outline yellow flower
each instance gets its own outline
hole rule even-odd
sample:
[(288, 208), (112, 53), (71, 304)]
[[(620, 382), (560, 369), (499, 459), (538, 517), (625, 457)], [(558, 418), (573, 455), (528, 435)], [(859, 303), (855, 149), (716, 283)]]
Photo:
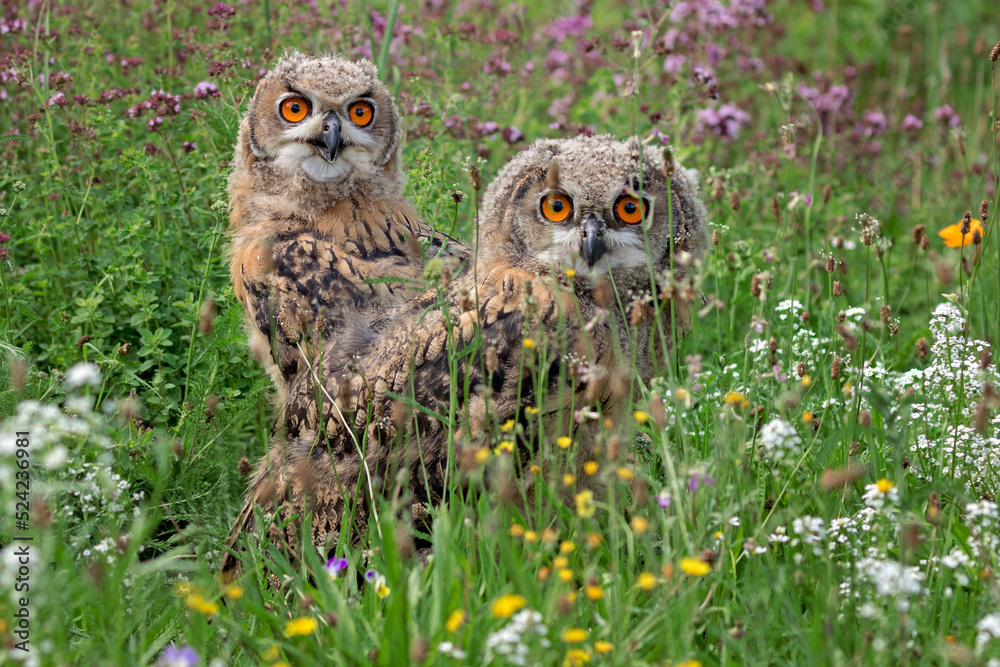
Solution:
[(812, 383), (812, 379), (810, 375), (806, 374), (801, 378), (800, 382), (804, 388), (809, 388)]
[(205, 599), (202, 595), (196, 593), (188, 596), (185, 601), (185, 605), (189, 608), (202, 614), (208, 616), (216, 614), (219, 610), (218, 604)]
[(982, 237), (983, 233), (983, 228), (980, 220), (972, 218), (969, 232), (964, 237), (961, 233), (961, 224), (950, 225), (939, 232), (939, 234), (944, 240), (945, 245), (952, 248), (964, 247), (973, 241), (973, 234), (977, 229)]
[(524, 541), (531, 543), (538, 541), (538, 534), (534, 531), (526, 531), (524, 534)]
[(493, 451), (498, 455), (504, 452), (509, 453), (514, 452), (514, 442), (506, 440), (500, 442), (499, 446)]
[(531, 416), (535, 415), (541, 410), (537, 407), (533, 406), (529, 406), (524, 409), (525, 414)]
[(727, 404), (734, 405), (740, 404), (745, 400), (745, 396), (742, 393), (734, 391), (729, 391), (724, 398), (724, 402)]
[(630, 481), (634, 476), (633, 472), (629, 468), (622, 466), (624, 467), (619, 467), (616, 471), (617, 476), (623, 480)]
[(589, 518), (594, 516), (596, 509), (593, 502), (593, 493), (588, 489), (574, 495), (577, 513), (581, 518)]
[(509, 419), (503, 424), (502, 424), (500, 428), (502, 432), (507, 433), (514, 429), (515, 423), (513, 419)]
[(575, 277), (576, 273), (575, 269), (565, 269), (565, 275), (570, 278), (571, 278)]
[(525, 533), (525, 529), (522, 525), (514, 523), (516, 524), (512, 524), (509, 530), (509, 534), (513, 537), (522, 537)]
[(482, 464), (486, 462), (490, 457), (491, 453), (488, 447), (482, 446), (476, 449), (474, 455), (474, 459), (477, 464)]
[(385, 598), (391, 593), (391, 589), (386, 585), (386, 581), (383, 576), (379, 576), (376, 582), (375, 586), (376, 594), (381, 598)]
[(492, 605), (492, 613), (494, 617), (501, 618), (508, 618), (518, 611), (526, 606), (527, 602), (523, 596), (515, 594), (506, 594), (495, 600)]
[(677, 663), (674, 667), (702, 667), (702, 663), (697, 660), (688, 660)]
[(568, 559), (564, 556), (557, 556), (553, 561), (553, 567), (558, 568), (564, 568), (568, 566)]
[(586, 474), (591, 476), (597, 473), (599, 469), (599, 464), (595, 461), (587, 461), (584, 465), (584, 471)]
[(635, 411), (633, 414), (634, 418), (638, 423), (642, 424), (646, 423), (649, 419), (649, 414), (643, 411)]
[(613, 650), (614, 647), (612, 643), (605, 641), (597, 641), (594, 645), (594, 649), (596, 653), (600, 654), (604, 654), (608, 653)]
[(446, 622), (445, 627), (446, 631), (450, 633), (456, 632), (462, 625), (466, 619), (466, 615), (464, 611), (459, 608), (451, 613)]
[(811, 411), (806, 410), (802, 414), (801, 418), (803, 423), (806, 424), (812, 423), (814, 419), (814, 415)]
[(588, 653), (581, 649), (570, 649), (566, 655), (563, 663), (563, 667), (579, 667), (584, 664), (590, 662), (590, 657)]
[(631, 521), (631, 526), (633, 531), (637, 534), (642, 534), (647, 530), (648, 526), (648, 520), (643, 517), (639, 516), (634, 516)]
[(556, 540), (558, 536), (557, 531), (550, 527), (542, 530), (542, 540), (546, 542), (552, 542)]
[(876, 486), (878, 491), (883, 494), (889, 493), (894, 487), (894, 485), (884, 477), (876, 482)]
[(236, 585), (230, 585), (225, 589), (224, 593), (227, 598), (233, 600), (240, 599), (243, 595), (243, 589)]
[(283, 662), (276, 662), (270, 665), (269, 667), (289, 667), (288, 663), (281, 661)]
[(845, 395), (850, 395), (852, 391), (853, 385), (849, 382), (845, 382), (842, 386), (842, 390)]
[(711, 570), (711, 565), (699, 559), (690, 557), (681, 558), (680, 567), (682, 571), (691, 576), (697, 576), (699, 577), (707, 575)]
[(722, 539), (724, 535), (722, 531), (717, 531), (714, 535), (715, 540), (720, 540)]
[(603, 589), (599, 586), (595, 585), (588, 585), (585, 590), (587, 596), (590, 600), (595, 601), (602, 599), (604, 597), (604, 593)]
[(175, 594), (181, 597), (186, 597), (196, 593), (196, 588), (190, 581), (182, 580), (175, 584), (174, 589)]
[(524, 338), (522, 342), (524, 349), (532, 349), (536, 347), (536, 344), (534, 340), (530, 338)]
[(539, 569), (538, 576), (539, 580), (543, 581), (547, 579), (551, 572), (551, 568), (544, 566)]
[(569, 643), (576, 643), (584, 641), (587, 639), (589, 633), (585, 629), (577, 628), (571, 628), (563, 631), (561, 635), (562, 640)]
[(271, 662), (277, 660), (279, 656), (279, 649), (277, 645), (273, 644), (267, 648), (261, 655), (262, 660), (267, 662)]
[(574, 604), (577, 598), (577, 594), (574, 592), (570, 592), (564, 595), (562, 599), (564, 600), (566, 605), (570, 605)]
[(573, 577), (573, 570), (566, 568), (559, 570), (558, 575), (561, 581), (565, 583), (572, 581)]
[(560, 545), (560, 553), (567, 554), (573, 552), (576, 548), (575, 542), (569, 541), (563, 541)]
[(601, 545), (602, 541), (602, 536), (598, 533), (590, 533), (587, 537), (587, 543), (589, 547), (595, 549)]
[(638, 575), (636, 582), (636, 586), (641, 589), (647, 591), (652, 590), (656, 585), (657, 581), (655, 576), (649, 572), (643, 572)]
[(315, 618), (309, 617), (301, 617), (299, 618), (290, 620), (286, 625), (283, 634), (287, 637), (303, 636), (311, 634), (316, 630), (318, 624)]
[(539, 465), (537, 464), (532, 464), (530, 467), (530, 472), (535, 475), (537, 475), (541, 473), (541, 469)]
[(572, 438), (566, 436), (562, 436), (556, 439), (556, 443), (561, 449), (565, 449), (569, 448), (572, 443)]
[(572, 486), (575, 481), (575, 475), (568, 473), (563, 476), (563, 482), (565, 486)]

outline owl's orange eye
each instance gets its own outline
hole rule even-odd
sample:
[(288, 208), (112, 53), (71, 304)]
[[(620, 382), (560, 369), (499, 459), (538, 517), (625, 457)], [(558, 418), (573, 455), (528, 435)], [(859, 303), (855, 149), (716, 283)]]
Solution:
[(285, 100), (281, 103), (280, 110), (282, 117), (287, 121), (294, 123), (298, 122), (304, 119), (308, 112), (308, 105), (305, 99), (300, 97), (293, 97)]
[(374, 109), (371, 103), (364, 101), (358, 101), (350, 106), (349, 113), (350, 118), (354, 124), (360, 127), (366, 127), (373, 121)]
[(567, 218), (570, 214), (572, 209), (572, 205), (571, 201), (567, 195), (560, 193), (551, 193), (542, 200), (541, 210), (544, 217), (548, 220), (554, 222), (561, 222)]
[(615, 205), (615, 212), (621, 221), (628, 224), (635, 224), (640, 222), (644, 219), (646, 212), (646, 206), (644, 201), (634, 196), (622, 196)]

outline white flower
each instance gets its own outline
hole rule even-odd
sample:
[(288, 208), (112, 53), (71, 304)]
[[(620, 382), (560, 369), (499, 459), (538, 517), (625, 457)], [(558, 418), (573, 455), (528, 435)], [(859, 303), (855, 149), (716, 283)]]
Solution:
[(796, 451), (802, 440), (793, 426), (780, 418), (775, 417), (762, 427), (760, 433), (760, 442), (764, 449), (767, 456), (776, 461), (781, 461)]
[(44, 455), (42, 462), (43, 466), (50, 470), (60, 469), (67, 461), (68, 455), (66, 448), (61, 445), (57, 445)]
[(1000, 638), (1000, 612), (994, 612), (981, 619), (977, 624), (978, 633), (976, 639), (977, 649), (991, 640)]
[(69, 368), (66, 373), (65, 382), (67, 390), (71, 390), (86, 385), (97, 388), (101, 382), (101, 375), (98, 367), (94, 364), (87, 362), (80, 362)]

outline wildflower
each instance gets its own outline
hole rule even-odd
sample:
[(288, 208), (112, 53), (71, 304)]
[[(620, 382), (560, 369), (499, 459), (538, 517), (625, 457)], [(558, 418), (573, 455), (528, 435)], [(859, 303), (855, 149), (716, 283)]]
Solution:
[(724, 396), (724, 401), (726, 404), (733, 405), (742, 404), (745, 399), (744, 394), (734, 391), (730, 391)]
[(575, 628), (571, 628), (563, 631), (561, 635), (562, 640), (569, 643), (576, 643), (584, 641), (587, 639), (589, 633), (585, 629)]
[(563, 482), (565, 486), (572, 486), (575, 481), (575, 476), (567, 472), (563, 477)]
[(562, 436), (556, 439), (557, 445), (562, 449), (568, 449), (572, 443), (572, 439), (567, 436)]
[(641, 534), (645, 532), (648, 528), (648, 520), (643, 517), (639, 516), (634, 516), (631, 521), (631, 527), (633, 531), (637, 534)]
[(192, 648), (186, 645), (178, 649), (175, 645), (171, 644), (165, 648), (162, 657), (156, 662), (156, 667), (193, 667), (198, 664), (200, 659), (198, 653)]
[(466, 652), (449, 641), (445, 641), (440, 643), (439, 643), (437, 648), (440, 653), (458, 660), (463, 660), (466, 656)]
[(524, 409), (525, 414), (531, 416), (537, 415), (540, 410), (538, 407), (529, 406)]
[(599, 469), (599, 465), (596, 461), (590, 460), (592, 461), (587, 461), (584, 465), (584, 471), (589, 477), (597, 473)]
[(800, 381), (803, 388), (809, 388), (812, 383), (812, 379), (810, 375), (807, 374), (802, 377)]
[(591, 584), (586, 587), (585, 591), (587, 596), (589, 600), (596, 601), (604, 598), (604, 591), (600, 586), (595, 584)]
[(750, 121), (750, 116), (745, 112), (730, 104), (724, 104), (719, 109), (709, 108), (700, 109), (697, 113), (697, 125), (700, 132), (710, 132), (719, 136), (726, 142), (730, 141), (736, 137), (742, 125)]
[(683, 572), (691, 576), (695, 576), (699, 577), (707, 575), (711, 570), (711, 566), (707, 563), (699, 559), (690, 557), (681, 558), (679, 565)]
[(531, 543), (538, 541), (538, 534), (534, 531), (526, 531), (524, 534), (524, 541)]
[(501, 131), (502, 138), (508, 143), (513, 144), (524, 139), (525, 135), (521, 130), (514, 126), (508, 126)]
[(594, 516), (596, 509), (593, 502), (593, 493), (588, 489), (574, 495), (577, 513), (581, 518), (589, 518)]
[[(780, 418), (775, 417), (762, 427), (760, 433), (760, 442), (766, 453), (773, 460), (780, 461), (793, 454), (801, 443), (801, 439), (793, 426)], [(808, 423), (804, 412), (802, 419), (804, 423)], [(810, 412), (808, 421), (812, 421)]]
[(559, 569), (558, 575), (561, 581), (568, 583), (573, 580), (573, 571), (567, 568)]
[(665, 489), (658, 493), (655, 497), (657, 504), (662, 508), (666, 508), (670, 506), (671, 501), (671, 497), (669, 492)]
[(973, 241), (973, 234), (978, 230), (981, 236), (983, 232), (982, 222), (978, 219), (971, 219), (969, 231), (964, 234), (961, 232), (962, 227), (961, 223), (948, 226), (939, 232), (940, 237), (944, 239), (945, 245), (952, 248), (964, 247)]
[(557, 556), (553, 561), (553, 567), (560, 569), (567, 567), (569, 562), (567, 558), (563, 556)]
[(884, 477), (876, 482), (876, 487), (879, 492), (883, 494), (888, 494), (895, 486)]
[(919, 131), (923, 126), (923, 122), (915, 116), (911, 114), (907, 114), (900, 125), (900, 130), (905, 131)]
[(616, 473), (619, 478), (625, 481), (629, 481), (633, 479), (634, 474), (628, 467), (622, 466), (617, 469)]
[(500, 426), (501, 432), (506, 433), (510, 432), (515, 427), (515, 421), (512, 419), (508, 419), (505, 423)]
[(614, 647), (612, 643), (602, 640), (595, 642), (594, 647), (595, 652), (599, 654), (604, 654), (608, 653), (613, 650)]
[(533, 349), (537, 346), (534, 340), (530, 338), (523, 338), (522, 344), (525, 349)]
[(640, 424), (646, 423), (649, 419), (649, 414), (643, 411), (635, 411), (633, 414), (635, 420)]
[(474, 452), (474, 462), (481, 465), (486, 462), (491, 456), (491, 452), (489, 448), (484, 446), (476, 448)]
[(499, 446), (494, 449), (494, 453), (498, 455), (502, 453), (512, 453), (514, 450), (514, 441), (505, 440), (500, 442)]
[(696, 490), (702, 485), (709, 486), (713, 486), (716, 482), (713, 478), (702, 472), (693, 472), (689, 478), (688, 489), (692, 492)]
[(577, 667), (590, 662), (590, 655), (585, 651), (581, 649), (570, 649), (566, 655), (563, 663), (563, 667)]
[(342, 557), (340, 558), (330, 558), (325, 565), (324, 569), (331, 579), (336, 579), (340, 573), (348, 567), (348, 560)]
[(601, 545), (602, 540), (602, 536), (598, 533), (590, 533), (587, 537), (587, 543), (590, 548), (595, 549)]
[(676, 664), (674, 667), (702, 667), (702, 663), (697, 660), (686, 660)]
[(810, 411), (807, 410), (802, 413), (801, 419), (804, 424), (811, 424), (814, 420), (814, 414)]
[(637, 576), (636, 582), (636, 586), (642, 590), (649, 591), (655, 587), (657, 582), (655, 575), (649, 572), (644, 571)]
[(944, 127), (956, 127), (960, 124), (960, 119), (958, 115), (950, 105), (946, 104), (934, 110), (934, 118)]
[(576, 273), (575, 269), (569, 268), (570, 269), (565, 269), (564, 274), (569, 278), (574, 278), (576, 274)]
[(526, 606), (527, 602), (523, 596), (515, 594), (506, 594), (495, 600), (492, 604), (492, 613), (494, 617), (501, 618), (508, 618)]
[(204, 598), (201, 594), (196, 593), (188, 596), (185, 600), (185, 605), (189, 608), (202, 614), (208, 616), (218, 613), (219, 609), (217, 604)]
[(240, 599), (243, 595), (243, 590), (240, 586), (234, 585), (230, 585), (225, 589), (224, 594), (228, 599), (233, 600)]
[(456, 632), (461, 627), (465, 621), (466, 615), (464, 611), (460, 609), (457, 609), (450, 614), (445, 624), (445, 628), (447, 632), (452, 633)]
[(575, 542), (568, 541), (563, 541), (560, 545), (560, 553), (567, 554), (573, 552), (576, 548)]
[(302, 617), (288, 621), (284, 629), (283, 634), (287, 637), (303, 636), (312, 634), (317, 628), (318, 624), (315, 618), (309, 617)]
[(365, 572), (364, 577), (365, 581), (370, 584), (374, 583), (377, 579), (379, 573), (373, 569), (370, 569)]
[(522, 537), (525, 533), (525, 529), (522, 525), (514, 523), (516, 524), (512, 524), (509, 530), (509, 534), (513, 537)]
[(71, 367), (66, 371), (65, 382), (66, 388), (70, 390), (86, 385), (97, 388), (101, 383), (101, 374), (98, 368), (95, 364), (86, 362), (80, 362)]
[(271, 644), (261, 655), (262, 660), (269, 662), (276, 661), (279, 656), (279, 649), (277, 645)]
[(542, 540), (546, 542), (553, 542), (558, 538), (558, 533), (554, 528), (549, 527), (542, 531)]

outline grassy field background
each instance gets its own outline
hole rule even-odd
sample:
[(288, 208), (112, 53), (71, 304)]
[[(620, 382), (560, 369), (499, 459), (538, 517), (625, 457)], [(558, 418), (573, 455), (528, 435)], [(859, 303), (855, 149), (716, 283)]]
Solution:
[[(6, 371), (0, 375), (0, 663), (36, 665), (287, 665), (308, 664), (546, 665), (913, 664), (1000, 665), (1000, 396), (995, 344), (1000, 338), (1000, 238), (997, 234), (996, 12), (991, 2), (690, 0), (677, 2), (539, 3), (475, 0), (390, 4), (278, 1), (229, 5), (174, 0), (64, 5), (43, 0), (0, 4), (0, 345)], [(469, 176), (478, 167), (487, 183), (508, 158), (536, 138), (588, 133), (637, 134), (698, 171), (713, 224), (713, 245), (701, 270), (704, 304), (669, 373), (646, 386), (620, 439), (605, 444), (591, 469), (607, 492), (593, 504), (561, 473), (544, 483), (577, 499), (521, 516), (490, 480), (504, 454), (480, 463), (435, 515), (431, 563), (415, 558), (387, 500), (367, 548), (339, 550), (348, 567), (332, 577), (315, 554), (296, 566), (271, 553), (270, 579), (261, 564), (267, 548), (248, 539), (248, 575), (226, 587), (215, 576), (230, 525), (241, 506), (248, 465), (264, 452), (272, 422), (269, 381), (250, 356), (226, 268), (226, 178), (239, 119), (258, 79), (285, 49), (373, 57), (406, 117), (408, 192), (423, 217), (439, 229), (470, 240), (480, 197)], [(21, 608), (29, 610), (29, 653), (19, 649)], [(31, 545), (26, 581), (16, 549)]]

